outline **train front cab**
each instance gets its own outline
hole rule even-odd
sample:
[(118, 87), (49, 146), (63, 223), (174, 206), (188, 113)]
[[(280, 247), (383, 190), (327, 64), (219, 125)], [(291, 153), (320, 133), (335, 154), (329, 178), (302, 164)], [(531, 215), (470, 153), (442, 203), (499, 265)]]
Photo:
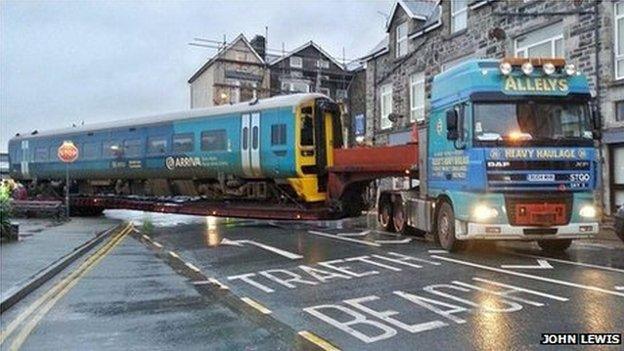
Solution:
[(342, 146), (342, 137), (339, 108), (337, 104), (325, 98), (317, 98), (300, 104), (296, 109), (295, 118), (295, 157), (297, 177), (288, 179), (289, 183), (297, 193), (301, 197), (307, 202), (316, 202), (325, 201), (327, 197), (327, 167), (333, 166), (333, 148)]

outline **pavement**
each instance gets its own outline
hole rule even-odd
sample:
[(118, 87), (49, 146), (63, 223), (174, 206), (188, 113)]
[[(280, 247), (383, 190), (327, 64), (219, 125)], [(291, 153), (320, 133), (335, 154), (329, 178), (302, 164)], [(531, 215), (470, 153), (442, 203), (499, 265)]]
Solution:
[(93, 238), (99, 233), (115, 226), (122, 221), (103, 217), (95, 218), (86, 218), (74, 217), (68, 222), (60, 222), (49, 219), (15, 219), (19, 223), (20, 241), (3, 241), (0, 245), (0, 293), (3, 294), (26, 280), (55, 261), (70, 253), (77, 247)]
[[(210, 217), (172, 216), (124, 211), (107, 212), (108, 218), (131, 221), (144, 233), (128, 235), (85, 275), (43, 315), (21, 344), (23, 349), (135, 349), (286, 350), (303, 348), (300, 339), (305, 338), (318, 349), (369, 350), (458, 349), (553, 349), (540, 343), (543, 333), (622, 333), (624, 322), (624, 244), (607, 231), (592, 240), (576, 241), (566, 253), (555, 255), (545, 254), (533, 243), (474, 244), (466, 252), (450, 254), (424, 238), (400, 236), (376, 230), (370, 215), (350, 220), (323, 222), (284, 222), (226, 219)], [(30, 309), (37, 297), (33, 296), (3, 315), (4, 325)], [(12, 336), (1, 346), (12, 345), (17, 337)], [(621, 344), (600, 349), (621, 349)], [(587, 349), (578, 345), (570, 348)]]

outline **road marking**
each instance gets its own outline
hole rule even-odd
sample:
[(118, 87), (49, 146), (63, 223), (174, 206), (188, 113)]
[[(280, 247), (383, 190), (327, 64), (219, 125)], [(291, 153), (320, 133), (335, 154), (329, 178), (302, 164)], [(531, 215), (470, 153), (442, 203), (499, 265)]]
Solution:
[(171, 257), (178, 258), (179, 260), (180, 256), (179, 255), (172, 251), (169, 251), (169, 255), (173, 256)]
[(107, 243), (83, 262), (79, 267), (64, 278), (55, 285), (43, 295), (36, 300), (14, 319), (0, 335), (0, 345), (9, 337), (21, 323), (32, 315), (33, 317), (24, 327), (16, 337), (9, 349), (14, 350), (18, 350), (38, 323), (60, 298), (61, 298), (85, 275), (122, 241), (132, 228), (130, 224), (123, 229)]
[(308, 233), (315, 235), (326, 237), (339, 240), (355, 243), (362, 244), (370, 246), (381, 247), (381, 244), (374, 242), (367, 241), (349, 238), (347, 237), (343, 237), (322, 232), (319, 231), (309, 230)]
[(358, 232), (357, 232), (338, 233), (337, 236), (354, 237), (358, 237), (365, 236), (371, 233), (371, 230), (364, 230), (366, 231)]
[(437, 250), (433, 249), (435, 250), (428, 250), (429, 253), (438, 254), (445, 254), (449, 253), (448, 251), (444, 250)]
[(252, 307), (264, 314), (270, 314), (273, 312), (258, 302), (248, 297), (241, 297), (242, 302), (243, 301)]
[(404, 238), (406, 239), (396, 240), (375, 240), (376, 243), (381, 244), (404, 244), (408, 243), (412, 241), (412, 238)]
[(537, 261), (538, 265), (501, 265), (501, 268), (516, 269), (552, 269), (554, 268), (547, 260), (543, 259), (537, 259)]
[(186, 266), (192, 270), (199, 273), (200, 271), (200, 269), (191, 263), (190, 262), (186, 262), (185, 265)]
[(212, 277), (208, 279), (211, 283), (216, 285), (220, 287), (218, 288), (225, 290), (229, 290), (229, 287), (222, 283), (218, 280), (216, 278), (212, 278)]
[(602, 266), (586, 263), (571, 261), (560, 259), (553, 258), (534, 255), (529, 254), (517, 253), (512, 251), (504, 250), (507, 252), (518, 256), (545, 259), (557, 262), (574, 265), (593, 268), (611, 271), (622, 273), (624, 273), (623, 269), (614, 268), (612, 267)]
[(616, 291), (617, 290), (624, 291), (624, 286), (616, 286), (614, 287)]
[(243, 247), (242, 243), (243, 244), (248, 244), (256, 246), (268, 251), (270, 251), (279, 255), (283, 256), (292, 260), (302, 259), (303, 256), (281, 249), (268, 245), (264, 244), (251, 240), (230, 240), (226, 238), (222, 238), (221, 244)]
[(594, 286), (580, 284), (554, 279), (538, 276), (528, 274), (484, 265), (479, 264), (436, 255), (432, 255), (431, 257), (450, 262), (496, 272), (506, 274), (542, 281), (550, 283), (584, 289), (616, 296), (624, 297), (624, 293), (622, 293), (605, 289)]
[(328, 351), (340, 351), (340, 349), (336, 347), (327, 341), (308, 331), (303, 330), (305, 331), (302, 331), (298, 332), (299, 335), (317, 346), (323, 350)]
[(163, 247), (163, 245), (158, 242), (154, 241), (152, 242), (154, 246), (158, 247), (160, 249), (164, 248)]
[(142, 235), (142, 238), (148, 241), (151, 241), (151, 238), (150, 237), (146, 235)]

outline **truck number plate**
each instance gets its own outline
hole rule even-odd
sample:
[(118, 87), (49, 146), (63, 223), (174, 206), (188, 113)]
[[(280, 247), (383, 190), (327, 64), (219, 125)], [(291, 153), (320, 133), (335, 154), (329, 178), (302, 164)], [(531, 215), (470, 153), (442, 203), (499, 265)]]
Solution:
[(553, 174), (528, 174), (527, 176), (527, 180), (530, 181), (540, 182), (549, 181), (554, 181), (555, 179), (555, 175)]

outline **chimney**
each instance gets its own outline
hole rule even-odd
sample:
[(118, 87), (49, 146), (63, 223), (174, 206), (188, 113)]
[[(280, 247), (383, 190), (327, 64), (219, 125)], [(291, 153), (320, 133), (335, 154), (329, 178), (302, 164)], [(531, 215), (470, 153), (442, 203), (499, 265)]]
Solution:
[(265, 57), (266, 59), (266, 49), (265, 44), (266, 46), (266, 40), (264, 36), (260, 35), (256, 35), (251, 41), (250, 43), (252, 47), (264, 61)]

